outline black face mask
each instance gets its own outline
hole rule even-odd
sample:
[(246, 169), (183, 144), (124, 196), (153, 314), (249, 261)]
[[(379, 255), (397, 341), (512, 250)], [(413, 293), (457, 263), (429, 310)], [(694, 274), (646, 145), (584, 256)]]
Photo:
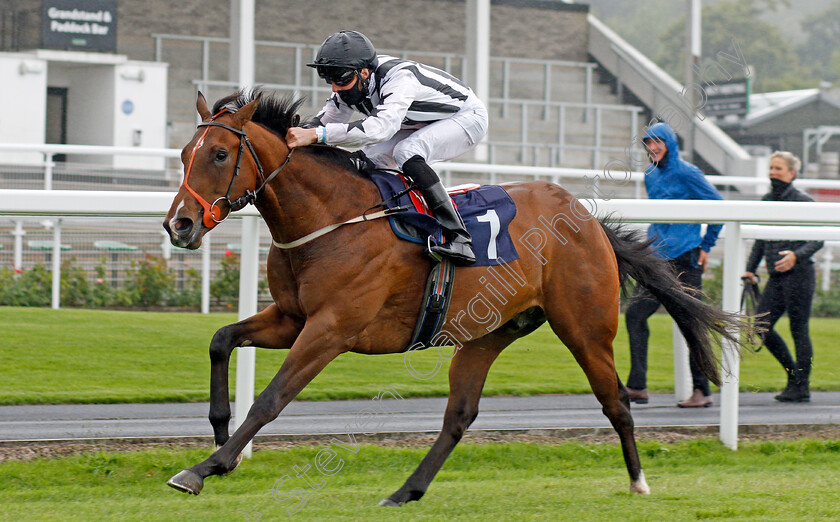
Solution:
[(771, 190), (774, 197), (780, 197), (782, 194), (791, 184), (775, 178), (771, 178)]
[(351, 106), (354, 106), (359, 104), (366, 99), (366, 90), (363, 89), (363, 83), (360, 76), (354, 85), (348, 89), (338, 91), (338, 94), (342, 101)]

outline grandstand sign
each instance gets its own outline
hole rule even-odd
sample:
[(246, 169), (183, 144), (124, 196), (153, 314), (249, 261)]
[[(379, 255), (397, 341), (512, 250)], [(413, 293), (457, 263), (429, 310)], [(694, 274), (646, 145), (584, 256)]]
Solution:
[(116, 52), (117, 5), (115, 0), (43, 0), (42, 48), (68, 50), (93, 51)]
[(732, 114), (741, 116), (745, 116), (748, 112), (749, 106), (750, 83), (748, 78), (716, 83), (711, 83), (704, 86), (704, 91), (706, 95), (706, 103), (702, 108), (702, 112), (710, 116), (724, 116)]

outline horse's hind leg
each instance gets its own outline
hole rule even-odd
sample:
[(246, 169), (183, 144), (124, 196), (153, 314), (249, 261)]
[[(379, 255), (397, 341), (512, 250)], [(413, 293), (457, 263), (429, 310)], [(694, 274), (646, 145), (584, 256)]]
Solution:
[(302, 326), (278, 311), (276, 306), (272, 304), (261, 312), (242, 321), (220, 328), (213, 337), (210, 345), (211, 375), (209, 420), (213, 428), (216, 446), (222, 446), (229, 438), (229, 423), (231, 416), (229, 393), (229, 361), (233, 349), (238, 346), (256, 346), (266, 348), (290, 348)]
[(646, 482), (641, 466), (634, 434), (634, 423), (630, 409), (629, 395), (618, 377), (615, 367), (612, 344), (617, 327), (618, 315), (616, 310), (601, 316), (597, 314), (575, 315), (574, 325), (570, 319), (574, 314), (568, 313), (560, 317), (548, 313), (548, 320), (553, 330), (570, 350), (583, 370), (597, 399), (601, 403), (603, 412), (607, 417), (619, 436), (626, 466), (631, 480), (630, 492), (649, 495), (650, 490)]
[(397, 506), (410, 501), (418, 500), (423, 496), (431, 482), (478, 413), (478, 405), (488, 371), (500, 352), (518, 336), (494, 333), (473, 342), (466, 343), (456, 354), (451, 363), (449, 372), (450, 390), (442, 429), (436, 441), (418, 467), (399, 490), (380, 502), (380, 506)]

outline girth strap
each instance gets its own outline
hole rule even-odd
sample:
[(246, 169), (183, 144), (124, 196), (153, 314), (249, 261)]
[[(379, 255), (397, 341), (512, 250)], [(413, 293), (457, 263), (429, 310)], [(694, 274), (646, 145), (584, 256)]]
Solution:
[(421, 308), (414, 331), (406, 351), (426, 348), (440, 344), (436, 337), (443, 327), (450, 303), (454, 282), (454, 276), (455, 270), (453, 262), (444, 257), (440, 262), (434, 265), (428, 277)]

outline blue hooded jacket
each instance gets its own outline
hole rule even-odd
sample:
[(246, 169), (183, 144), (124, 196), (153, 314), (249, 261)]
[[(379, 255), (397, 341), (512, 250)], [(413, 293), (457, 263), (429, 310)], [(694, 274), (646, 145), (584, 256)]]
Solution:
[[(723, 200), (722, 196), (705, 178), (702, 172), (694, 165), (681, 159), (676, 135), (669, 125), (660, 122), (653, 125), (646, 131), (644, 139), (655, 138), (662, 140), (667, 147), (668, 152), (659, 165), (650, 164), (645, 172), (645, 185), (649, 199), (672, 199)], [(708, 224), (704, 238), (700, 236), (701, 224), (681, 224), (655, 223), (648, 228), (648, 238), (655, 238), (653, 246), (659, 256), (668, 259), (673, 259), (699, 246), (707, 252), (713, 247), (722, 228), (722, 224)]]

